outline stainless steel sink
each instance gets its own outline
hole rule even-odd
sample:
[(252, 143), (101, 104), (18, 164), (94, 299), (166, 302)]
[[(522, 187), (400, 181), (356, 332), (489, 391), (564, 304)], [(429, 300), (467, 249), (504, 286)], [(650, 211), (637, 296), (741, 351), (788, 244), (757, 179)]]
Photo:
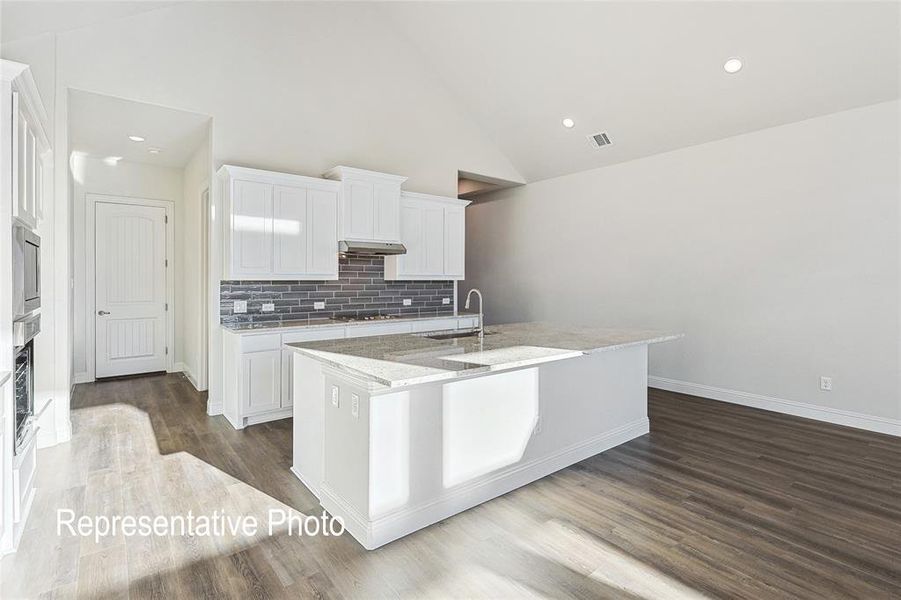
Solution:
[[(479, 333), (476, 329), (475, 331), (462, 332), (442, 333), (431, 334), (424, 336), (429, 339), (438, 340), (442, 340), (462, 338), (478, 337)], [(487, 331), (483, 332), (485, 336), (494, 334), (496, 332)]]

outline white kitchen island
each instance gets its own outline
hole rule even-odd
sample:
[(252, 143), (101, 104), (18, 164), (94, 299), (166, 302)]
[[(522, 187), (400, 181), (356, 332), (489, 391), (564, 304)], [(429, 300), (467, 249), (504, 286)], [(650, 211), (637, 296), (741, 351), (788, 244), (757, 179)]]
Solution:
[(370, 550), (648, 432), (647, 403), (647, 345), (681, 337), (654, 332), (563, 327), (542, 322), (489, 326), (482, 341), (476, 336), (434, 338), (408, 334), (286, 344), (294, 353), (294, 472), (332, 515), (342, 518), (349, 533)]

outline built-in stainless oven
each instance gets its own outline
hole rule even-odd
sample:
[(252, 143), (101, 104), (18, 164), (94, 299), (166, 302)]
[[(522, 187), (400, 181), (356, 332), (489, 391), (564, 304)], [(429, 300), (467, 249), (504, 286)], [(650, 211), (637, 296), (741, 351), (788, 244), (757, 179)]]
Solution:
[(13, 307), (14, 319), (21, 319), (40, 307), (40, 237), (26, 227), (16, 224), (13, 228)]
[(34, 339), (40, 330), (40, 315), (36, 314), (14, 322), (14, 392), (15, 414), (15, 450), (16, 454), (29, 443), (35, 432), (33, 424), (34, 418)]

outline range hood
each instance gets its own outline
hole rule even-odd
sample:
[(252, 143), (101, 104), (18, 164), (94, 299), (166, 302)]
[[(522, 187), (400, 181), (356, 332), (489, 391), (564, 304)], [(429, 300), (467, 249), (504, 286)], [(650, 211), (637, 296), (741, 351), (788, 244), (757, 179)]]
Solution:
[(339, 253), (354, 253), (380, 255), (391, 255), (406, 254), (406, 247), (401, 243), (374, 242), (370, 241), (348, 241), (339, 241)]

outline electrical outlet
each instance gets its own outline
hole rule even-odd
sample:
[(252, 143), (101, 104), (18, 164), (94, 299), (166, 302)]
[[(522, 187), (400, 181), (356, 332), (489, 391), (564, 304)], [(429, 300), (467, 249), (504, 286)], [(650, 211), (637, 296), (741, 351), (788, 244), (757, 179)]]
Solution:
[(451, 303), (451, 299), (449, 298), (442, 298), (442, 304), (444, 305), (448, 305)]
[(352, 402), (351, 407), (351, 413), (354, 418), (357, 418), (359, 415), (359, 403), (360, 399), (358, 394), (353, 393), (351, 399)]
[(339, 390), (338, 386), (331, 386), (331, 401), (334, 407), (339, 408)]
[(266, 312), (274, 312), (274, 303), (264, 303), (263, 305), (262, 303), (261, 311), (265, 313)]
[(317, 301), (315, 302), (314, 303), (314, 310), (321, 310), (325, 308), (325, 302), (323, 301)]
[(820, 391), (832, 391), (832, 377), (820, 376)]
[(402, 302), (403, 302), (403, 306), (411, 306), (412, 302), (412, 300), (408, 298), (404, 298)]
[(238, 313), (247, 313), (247, 300), (235, 300), (233, 306), (233, 312), (237, 314)]

